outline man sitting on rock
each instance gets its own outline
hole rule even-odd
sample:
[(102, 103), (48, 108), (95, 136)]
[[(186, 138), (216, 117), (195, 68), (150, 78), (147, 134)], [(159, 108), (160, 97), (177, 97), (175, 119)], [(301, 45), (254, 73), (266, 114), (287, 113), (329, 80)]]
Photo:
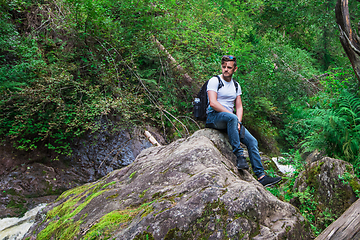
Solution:
[[(258, 148), (258, 142), (242, 124), (243, 108), (241, 97), (242, 92), (239, 84), (232, 79), (232, 76), (237, 69), (236, 58), (233, 56), (223, 56), (221, 62), (222, 73), (220, 76), (211, 78), (208, 83), (207, 87), (207, 91), (209, 102), (209, 106), (207, 110), (207, 114), (206, 126), (212, 128), (221, 130), (226, 129), (229, 137), (229, 141), (237, 158), (237, 168), (240, 170), (249, 168), (249, 167), (244, 156), (242, 147), (240, 146), (240, 142), (244, 143), (247, 147), (252, 168), (259, 182), (264, 186), (270, 186), (281, 181), (281, 177), (277, 177), (273, 178), (265, 175)], [(234, 115), (234, 103), (235, 105), (236, 112)]]

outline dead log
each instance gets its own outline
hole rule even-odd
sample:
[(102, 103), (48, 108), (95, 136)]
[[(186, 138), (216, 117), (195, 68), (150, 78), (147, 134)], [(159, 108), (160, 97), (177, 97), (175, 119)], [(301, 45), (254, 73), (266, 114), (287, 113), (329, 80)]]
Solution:
[(324, 230), (315, 240), (337, 240), (342, 239), (340, 240), (360, 239), (360, 199), (359, 199), (351, 205), (341, 216)]
[(175, 59), (166, 49), (155, 37), (154, 35), (152, 38), (152, 40), (157, 46), (159, 50), (165, 54), (170, 65), (181, 75), (182, 75), (182, 84), (185, 85), (191, 86), (193, 82), (193, 80), (186, 72), (183, 67), (180, 66), (180, 65)]
[(337, 0), (337, 2), (335, 10), (336, 20), (340, 30), (340, 41), (351, 63), (352, 67), (359, 82), (360, 82), (360, 49), (359, 38), (354, 30), (352, 29), (350, 20), (348, 4), (348, 0)]

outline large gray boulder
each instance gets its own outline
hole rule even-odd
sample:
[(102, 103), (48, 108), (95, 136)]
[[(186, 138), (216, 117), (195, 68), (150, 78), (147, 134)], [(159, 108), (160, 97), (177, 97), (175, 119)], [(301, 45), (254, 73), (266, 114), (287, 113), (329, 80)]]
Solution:
[(47, 206), (38, 216), (36, 224), (30, 229), (25, 237), (40, 239), (97, 239), (101, 238), (120, 239), (266, 239), (311, 239), (311, 227), (295, 207), (276, 198), (246, 171), (238, 172), (234, 165), (234, 159), (228, 142), (224, 136), (216, 130), (205, 129), (198, 131), (187, 139), (181, 139), (166, 146), (154, 147), (143, 150), (131, 165), (111, 173), (99, 180), (65, 192), (54, 203)]

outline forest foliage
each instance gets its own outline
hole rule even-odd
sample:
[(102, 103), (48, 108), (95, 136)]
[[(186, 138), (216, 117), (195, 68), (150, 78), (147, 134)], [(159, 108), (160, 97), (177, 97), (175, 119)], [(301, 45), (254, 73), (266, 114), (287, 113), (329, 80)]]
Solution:
[[(71, 143), (74, 138), (83, 136), (86, 132), (100, 130), (100, 124), (106, 124), (111, 130), (133, 125), (151, 124), (162, 130), (168, 141), (189, 135), (203, 125), (192, 118), (192, 100), (200, 85), (212, 76), (220, 73), (220, 60), (222, 55), (231, 54), (237, 56), (239, 68), (235, 77), (242, 87), (244, 110), (244, 123), (259, 140), (261, 148), (271, 153), (287, 152), (291, 154), (318, 149), (330, 156), (349, 161), (354, 165), (356, 173), (360, 177), (360, 106), (359, 87), (339, 40), (334, 11), (336, 0), (320, 1), (284, 1), (256, 0), (252, 1), (176, 0), (125, 0), (121, 1), (103, 0), (0, 0), (0, 136), (3, 142), (10, 142), (18, 150), (31, 150), (43, 147), (60, 154), (71, 155)], [(181, 76), (167, 60), (167, 55), (153, 42), (155, 37), (194, 80), (191, 86), (182, 84)], [(350, 1), (352, 21), (356, 22), (359, 17), (358, 2)]]
[[(199, 1), (123, 1), (97, 0), (7, 1), (3, 0), (1, 4), (0, 45), (0, 89), (1, 93), (0, 134), (4, 141), (11, 141), (17, 149), (28, 150), (43, 146), (62, 154), (71, 154), (71, 139), (82, 136), (86, 131), (98, 131), (101, 119), (106, 119), (109, 126), (140, 125), (145, 122), (161, 127), (168, 140), (188, 135), (197, 129), (201, 123), (195, 124), (191, 114), (193, 96), (200, 84), (219, 71), (219, 60), (223, 54), (237, 55), (239, 70), (236, 76), (242, 87), (245, 112), (244, 123), (259, 139), (262, 146), (269, 152), (276, 152), (304, 148), (325, 150), (329, 155), (357, 162), (359, 157), (359, 146), (356, 134), (358, 121), (352, 122), (347, 117), (341, 120), (347, 130), (340, 133), (338, 129), (329, 127), (335, 119), (325, 114), (338, 113), (344, 106), (341, 102), (351, 94), (354, 102), (358, 101), (358, 87), (348, 61), (339, 42), (334, 13), (335, 1), (275, 1), (260, 0), (248, 2), (203, 0)], [(155, 37), (194, 80), (192, 86), (181, 84), (181, 76), (154, 43)], [(330, 144), (328, 135), (347, 135), (343, 141)], [(358, 105), (349, 109), (341, 112), (358, 114)], [(354, 19), (359, 15), (354, 11)]]

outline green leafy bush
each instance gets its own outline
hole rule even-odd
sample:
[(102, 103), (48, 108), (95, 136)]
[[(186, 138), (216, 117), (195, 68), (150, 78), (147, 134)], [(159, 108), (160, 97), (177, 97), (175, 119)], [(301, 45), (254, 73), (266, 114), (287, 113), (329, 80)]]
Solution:
[[(310, 111), (313, 117), (307, 120), (313, 129), (313, 133), (311, 135), (307, 136), (302, 146), (308, 151), (311, 151), (315, 149), (325, 150), (328, 156), (343, 159), (357, 166), (358, 166), (360, 145), (360, 98), (356, 95), (342, 90), (338, 99), (335, 100), (328, 104), (327, 107), (320, 108), (320, 106)], [(360, 170), (356, 170), (357, 173)]]
[[(310, 123), (300, 120), (307, 117), (306, 113), (301, 114), (311, 96), (319, 97), (344, 86), (335, 81), (339, 76), (332, 74), (333, 79), (327, 79), (328, 85), (316, 81), (315, 75), (321, 75), (317, 68), (319, 61), (308, 48), (323, 38), (323, 31), (317, 35), (314, 26), (318, 26), (315, 18), (307, 19), (301, 38), (296, 41), (298, 34), (296, 26), (303, 26), (300, 15), (292, 11), (291, 7), (265, 1), (240, 2), (236, 1), (220, 2), (208, 0), (138, 2), (101, 0), (73, 0), (42, 2), (28, 1), (8, 1), (1, 5), (0, 72), (1, 135), (3, 139), (11, 139), (18, 148), (26, 150), (41, 145), (66, 153), (72, 138), (80, 136), (86, 131), (97, 131), (99, 118), (121, 119), (118, 123), (137, 124), (146, 122), (158, 126), (169, 139), (186, 136), (203, 125), (191, 119), (192, 99), (197, 87), (215, 74), (220, 74), (220, 57), (225, 54), (237, 55), (239, 68), (236, 78), (243, 88), (244, 124), (265, 142), (277, 149), (278, 141), (288, 149), (295, 145), (309, 133)], [(181, 84), (182, 74), (176, 71), (177, 66), (168, 63), (169, 53), (193, 80), (192, 87)], [(281, 22), (276, 25), (279, 11), (287, 10), (286, 19), (296, 16), (288, 26)], [(167, 51), (159, 50), (153, 39), (158, 40)], [(301, 3), (307, 9), (315, 7), (313, 3)], [(276, 19), (274, 23), (259, 21), (263, 19)], [(339, 58), (338, 63), (343, 63), (343, 58)], [(321, 11), (325, 5), (320, 4)], [(272, 10), (267, 12), (262, 9)]]
[(5, 12), (0, 17), (0, 68), (0, 92), (16, 91), (21, 90), (21, 87), (29, 85), (35, 79), (37, 74), (45, 64), (44, 60), (39, 52), (36, 41), (32, 39), (25, 38), (18, 32), (13, 24), (9, 23), (11, 17)]

